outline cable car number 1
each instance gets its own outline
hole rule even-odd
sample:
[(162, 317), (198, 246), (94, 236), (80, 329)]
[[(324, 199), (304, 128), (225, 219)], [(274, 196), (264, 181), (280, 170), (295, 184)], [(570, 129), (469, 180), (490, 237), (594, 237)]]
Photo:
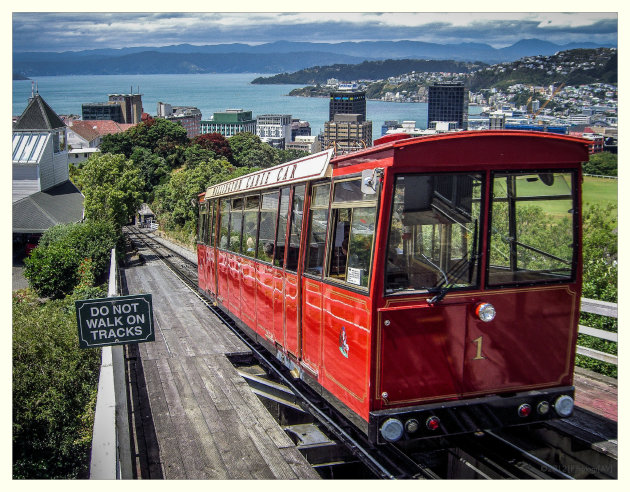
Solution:
[(471, 342), (476, 344), (476, 354), (474, 358), (471, 360), (481, 360), (486, 358), (482, 354), (482, 348), (483, 336), (481, 336), (476, 339), (475, 339)]

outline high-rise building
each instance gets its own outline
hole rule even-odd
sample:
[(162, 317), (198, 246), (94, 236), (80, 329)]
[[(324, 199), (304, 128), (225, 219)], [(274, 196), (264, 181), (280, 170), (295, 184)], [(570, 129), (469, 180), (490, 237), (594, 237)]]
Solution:
[(467, 129), (467, 102), (466, 91), (463, 82), (441, 82), (429, 86), (428, 95), (428, 122), (430, 127), (432, 122), (452, 122), (456, 123), (456, 127), (463, 130)]
[(295, 141), (298, 136), (311, 136), (311, 131), (310, 122), (304, 121), (297, 119), (292, 119), (291, 128), (291, 140)]
[(114, 102), (97, 102), (93, 103), (86, 103), (82, 104), (82, 120), (110, 120), (119, 123), (124, 123), (124, 119), (121, 104)]
[(157, 109), (157, 116), (178, 123), (186, 129), (188, 138), (193, 138), (201, 134), (201, 123), (202, 113), (198, 108), (186, 106), (173, 106), (167, 103), (158, 102)]
[(324, 124), (323, 144), (325, 148), (334, 148), (337, 154), (345, 153), (372, 146), (372, 122), (366, 119), (366, 106), (365, 91), (356, 91), (356, 84), (340, 86), (342, 89), (330, 93), (329, 112), (329, 121)]
[(291, 125), (292, 119), (291, 115), (283, 114), (266, 114), (257, 116), (256, 123), (256, 134), (260, 137), (262, 141), (268, 143), (274, 147), (284, 149), (287, 144), (291, 142)]
[(142, 94), (132, 92), (129, 94), (109, 94), (109, 102), (116, 102), (120, 104), (124, 121), (121, 123), (134, 124), (141, 123), (143, 110), (142, 103)]
[(106, 102), (86, 103), (82, 104), (82, 120), (111, 120), (117, 123), (132, 124), (137, 124), (141, 123), (143, 110), (142, 103), (142, 95), (138, 93), (132, 93), (128, 94), (109, 94), (109, 100)]
[(341, 90), (330, 92), (329, 115), (329, 121), (333, 121), (336, 114), (360, 114), (365, 121), (366, 117), (366, 106), (365, 91)]
[(241, 109), (228, 109), (224, 112), (214, 112), (212, 120), (201, 120), (201, 134), (212, 133), (218, 133), (226, 137), (231, 137), (237, 133), (246, 132), (256, 134), (256, 120), (252, 118), (252, 111), (244, 111)]
[(324, 127), (324, 146), (327, 148), (334, 148), (336, 154), (340, 154), (347, 153), (371, 146), (372, 144), (372, 122), (364, 120), (363, 116), (358, 114), (336, 114), (332, 121), (325, 122)]

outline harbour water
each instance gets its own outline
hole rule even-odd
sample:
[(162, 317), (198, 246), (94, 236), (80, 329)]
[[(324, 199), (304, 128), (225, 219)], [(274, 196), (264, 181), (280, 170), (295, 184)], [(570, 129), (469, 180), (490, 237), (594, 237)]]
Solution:
[[(213, 113), (233, 109), (241, 109), (252, 112), (253, 117), (264, 114), (288, 114), (310, 123), (313, 136), (323, 130), (324, 122), (328, 120), (328, 98), (288, 97), (288, 92), (302, 85), (254, 85), (249, 82), (262, 74), (160, 74), (156, 75), (91, 75), (38, 77), (34, 79), (39, 93), (58, 115), (81, 115), (81, 107), (83, 103), (102, 102), (108, 100), (108, 94), (138, 92), (142, 94), (144, 112), (155, 115), (157, 111), (157, 102), (180, 106), (192, 106), (201, 109), (203, 119), (210, 119)], [(427, 103), (398, 103), (378, 101), (367, 101), (367, 118), (373, 121), (373, 137), (378, 138), (381, 134), (381, 126), (387, 120), (415, 120), (417, 128), (426, 129), (427, 119)], [(13, 81), (12, 114), (17, 117), (25, 109), (32, 91), (32, 80)]]

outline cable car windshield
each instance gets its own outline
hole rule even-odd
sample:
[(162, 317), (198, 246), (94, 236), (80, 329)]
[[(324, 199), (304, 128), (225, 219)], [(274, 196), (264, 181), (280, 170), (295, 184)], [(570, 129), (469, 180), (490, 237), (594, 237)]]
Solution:
[(392, 212), (388, 237), (385, 289), (387, 294), (403, 291), (416, 290), (436, 292), (442, 295), (451, 288), (475, 286), (478, 281), (482, 179), (481, 174), (447, 174), (419, 175), (400, 175), (396, 177)]
[(554, 281), (570, 280), (574, 275), (576, 260), (576, 218), (574, 175), (570, 172), (549, 172), (545, 173), (495, 173), (492, 182), (492, 193), (488, 285), (495, 286), (518, 283), (538, 283)]

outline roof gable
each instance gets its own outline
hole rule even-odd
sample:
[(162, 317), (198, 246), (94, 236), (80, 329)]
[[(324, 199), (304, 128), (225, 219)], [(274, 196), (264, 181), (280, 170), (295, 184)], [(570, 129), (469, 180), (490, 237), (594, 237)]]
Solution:
[(13, 233), (42, 233), (54, 225), (79, 222), (83, 219), (83, 205), (84, 197), (76, 187), (69, 180), (47, 190), (38, 192), (13, 203), (12, 211), (13, 219)]
[(74, 121), (69, 125), (69, 129), (88, 142), (90, 142), (100, 136), (100, 133), (97, 128), (93, 121)]
[(43, 99), (39, 94), (36, 94), (30, 99), (27, 107), (14, 125), (14, 130), (52, 130), (65, 127), (65, 124)]

